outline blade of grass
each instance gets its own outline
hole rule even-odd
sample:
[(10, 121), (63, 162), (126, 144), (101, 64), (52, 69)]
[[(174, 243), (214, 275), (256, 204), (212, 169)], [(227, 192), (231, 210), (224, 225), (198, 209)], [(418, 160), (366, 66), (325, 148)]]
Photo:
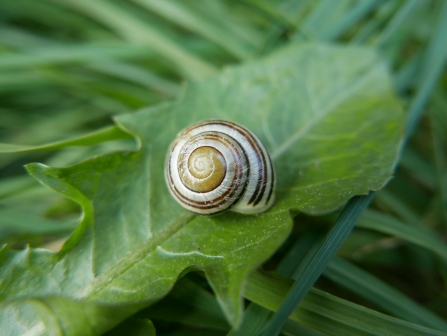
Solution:
[(27, 211), (23, 209), (16, 209), (12, 207), (4, 208), (0, 206), (0, 233), (3, 238), (8, 234), (14, 233), (15, 234), (19, 233), (28, 234), (59, 234), (64, 233), (69, 234), (77, 225), (79, 221), (78, 215), (69, 219), (59, 220), (55, 220), (44, 218), (41, 214), (35, 213), (32, 211)]
[(443, 241), (438, 238), (433, 232), (423, 227), (419, 227), (409, 226), (390, 216), (374, 210), (367, 210), (361, 219), (359, 219), (357, 226), (362, 228), (376, 231), (400, 238), (429, 250), (436, 254), (447, 262), (447, 247)]
[(132, 0), (137, 4), (161, 16), (175, 24), (194, 32), (217, 44), (239, 59), (246, 60), (252, 56), (252, 53), (245, 43), (239, 40), (238, 36), (224, 29), (219, 21), (213, 20), (195, 10), (183, 2), (167, 0)]
[(360, 28), (350, 41), (353, 44), (363, 44), (367, 43), (370, 39), (378, 30), (381, 25), (392, 16), (392, 13), (396, 10), (400, 3), (396, 1), (387, 1), (380, 7), (373, 17), (360, 27)]
[[(410, 335), (447, 335), (446, 333), (421, 326), (388, 316), (334, 296), (319, 290), (312, 289), (304, 299), (299, 307), (293, 310), (290, 319), (322, 332), (334, 335)], [(246, 298), (260, 305), (273, 311), (277, 310), (292, 285), (293, 281), (274, 272), (253, 272), (249, 276), (245, 294)]]
[[(119, 43), (109, 44), (88, 44), (72, 45), (62, 44), (52, 40), (44, 39), (32, 35), (25, 31), (7, 28), (6, 33), (7, 41), (15, 47), (22, 49), (23, 53), (10, 55), (0, 55), (0, 69), (28, 68), (34, 66), (52, 64), (63, 65), (77, 63), (86, 63), (87, 68), (118, 77), (142, 85), (147, 86), (169, 97), (176, 95), (179, 91), (179, 85), (173, 82), (167, 80), (145, 69), (128, 64), (115, 62), (119, 59), (130, 59), (147, 58), (155, 53), (146, 47), (137, 47), (126, 45)], [(0, 41), (5, 39), (5, 29), (1, 28), (3, 33), (0, 36)], [(28, 48), (31, 44), (34, 48)], [(42, 49), (42, 45), (47, 46)], [(90, 64), (87, 62), (95, 62)]]
[(333, 40), (339, 37), (350, 28), (357, 23), (366, 16), (373, 10), (384, 2), (383, 0), (367, 0), (359, 2), (345, 15), (338, 22), (329, 28), (324, 31), (319, 35), (321, 39), (326, 40)]
[(168, 59), (173, 64), (186, 76), (191, 79), (199, 80), (213, 75), (216, 71), (215, 67), (189, 52), (155, 27), (131, 15), (118, 5), (111, 2), (100, 0), (63, 0), (56, 3), (66, 5), (81, 12), (114, 30), (125, 39), (133, 43), (143, 45), (149, 45), (152, 49)]
[[(12, 1), (1, 1), (1, 12), (10, 13), (14, 19), (23, 18), (49, 26), (57, 32), (62, 27), (67, 27), (83, 32), (91, 30), (98, 30), (102, 28), (100, 26), (70, 10), (62, 7), (55, 6), (44, 1), (24, 0), (16, 0)], [(51, 17), (51, 21), (47, 19)]]
[(328, 266), (323, 275), (339, 285), (351, 291), (375, 304), (386, 312), (399, 318), (431, 328), (444, 331), (447, 331), (447, 322), (430, 311), (416, 303), (400, 292), (371, 274), (359, 268), (340, 258), (335, 257)]
[(405, 65), (400, 68), (394, 76), (396, 88), (399, 93), (402, 94), (408, 89), (414, 85), (416, 77), (418, 72), (418, 68), (421, 61), (421, 53), (415, 53), (405, 64)]
[(273, 312), (255, 303), (251, 302), (247, 309), (245, 310), (242, 323), (237, 329), (231, 329), (227, 336), (235, 336), (256, 335), (260, 335), (265, 329), (268, 324), (268, 321)]
[(77, 147), (67, 148), (63, 150), (57, 152), (41, 162), (49, 166), (64, 167), (78, 163), (92, 157), (102, 155), (113, 152), (120, 151), (135, 151), (136, 148), (134, 138), (130, 138), (125, 140), (113, 140), (99, 143), (93, 146)]
[(315, 7), (307, 17), (301, 27), (302, 32), (311, 39), (320, 40), (326, 40), (325, 34), (340, 17), (340, 13), (346, 10), (349, 0), (340, 0), (335, 2), (331, 0), (321, 0)]
[(54, 43), (54, 41), (48, 38), (39, 35), (33, 34), (23, 29), (18, 28), (13, 26), (9, 26), (5, 24), (1, 29), (2, 34), (0, 34), (0, 44), (10, 47), (19, 47), (27, 46), (28, 48), (32, 48), (46, 46), (52, 46)]
[(218, 330), (228, 330), (229, 326), (215, 297), (209, 292), (196, 283), (187, 276), (178, 281), (168, 296), (168, 297), (152, 306), (141, 311), (137, 315), (140, 317), (148, 317), (148, 318), (187, 324), (192, 326), (207, 327)]
[(440, 16), (438, 25), (433, 35), (423, 59), (423, 65), (421, 71), (424, 75), (421, 80), (418, 92), (409, 109), (406, 128), (406, 136), (404, 142), (408, 141), (409, 136), (413, 134), (418, 124), (419, 120), (426, 105), (429, 97), (435, 86), (445, 64), (447, 57), (447, 45), (445, 42), (445, 37), (447, 34), (447, 2), (444, 1), (440, 10)]
[(306, 256), (316, 243), (317, 242), (321, 242), (320, 236), (312, 231), (309, 231), (304, 233), (300, 236), (292, 247), (283, 258), (279, 264), (276, 270), (279, 274), (289, 277), (291, 277), (299, 265), (305, 264), (305, 260)]
[(420, 226), (419, 221), (420, 217), (416, 211), (415, 211), (404, 202), (388, 190), (382, 190), (377, 196), (376, 201), (386, 204), (387, 208), (389, 208), (393, 213), (397, 215), (401, 218), (408, 224), (415, 226)]
[(436, 178), (436, 172), (431, 163), (421, 153), (411, 146), (407, 146), (402, 154), (402, 158), (399, 164), (399, 167), (405, 170), (416, 180), (428, 189), (435, 190), (438, 182)]
[(223, 29), (228, 31), (237, 36), (246, 44), (252, 48), (257, 49), (261, 43), (263, 38), (263, 31), (253, 22), (243, 14), (241, 15), (234, 11), (234, 6), (222, 1), (212, 1), (198, 2), (194, 0), (189, 0), (189, 6), (205, 15), (210, 19), (214, 21), (217, 21), (222, 25)]
[(258, 13), (264, 17), (274, 25), (278, 25), (286, 29), (293, 30), (297, 28), (295, 24), (286, 16), (282, 13), (274, 8), (271, 3), (266, 1), (250, 0), (237, 0), (246, 7)]
[[(432, 328), (447, 331), (447, 323), (442, 319), (385, 283), (359, 268), (352, 265), (340, 258), (334, 257), (324, 272), (323, 275), (340, 285), (354, 292), (368, 300), (376, 304), (385, 311), (397, 317)], [(361, 219), (359, 219), (357, 226), (364, 228), (371, 228), (369, 218), (374, 223), (380, 222), (380, 228), (373, 224), (375, 230), (385, 233), (394, 234), (404, 239), (410, 237), (410, 240), (426, 248), (433, 246), (435, 250), (441, 251), (441, 255), (446, 255), (447, 249), (441, 241), (428, 230), (415, 230), (411, 232), (412, 228), (393, 220), (389, 220), (388, 216), (372, 210), (366, 210)], [(320, 244), (317, 233), (309, 232), (305, 232), (300, 238), (281, 262), (291, 264), (289, 269), (299, 264), (298, 273), (300, 267), (307, 264)], [(405, 234), (406, 227), (410, 229), (410, 235)], [(294, 258), (301, 258), (302, 261), (298, 261), (294, 264)], [(395, 226), (395, 221), (399, 224)], [(292, 280), (296, 277), (292, 275)]]
[(6, 53), (0, 54), (0, 69), (9, 71), (13, 69), (28, 69), (33, 66), (52, 65), (63, 65), (67, 64), (91, 62), (98, 61), (105, 59), (124, 59), (147, 58), (155, 53), (149, 47), (141, 46), (136, 46), (120, 43), (97, 43), (93, 44), (81, 44), (63, 45), (48, 47), (27, 48), (24, 53)]
[(41, 150), (54, 150), (64, 148), (71, 146), (90, 146), (101, 142), (120, 139), (127, 139), (132, 137), (120, 129), (116, 126), (109, 126), (96, 131), (91, 132), (87, 134), (77, 137), (52, 143), (47, 144), (38, 146), (28, 146), (8, 144), (0, 144), (0, 153), (6, 153), (23, 152)]
[(87, 68), (110, 75), (115, 76), (121, 79), (128, 80), (132, 82), (155, 90), (169, 97), (172, 97), (179, 93), (180, 89), (180, 85), (172, 81), (170, 81), (146, 69), (129, 64), (123, 63), (122, 62), (106, 61), (107, 62), (95, 63), (86, 65)]
[[(323, 333), (299, 323), (289, 319), (285, 324), (283, 329), (283, 333), (287, 335), (293, 335), (300, 336), (304, 335), (309, 336), (324, 336), (328, 334), (324, 333)], [(251, 335), (249, 334), (244, 334), (247, 335)]]
[[(272, 315), (271, 311), (252, 302), (251, 302), (245, 311), (241, 325), (236, 329), (233, 328), (228, 335), (234, 336), (255, 335), (259, 335), (265, 330)], [(308, 231), (299, 237), (297, 241), (282, 260), (277, 267), (276, 270), (279, 274), (290, 277), (296, 267), (296, 265), (303, 264), (302, 260), (309, 255), (308, 250), (312, 248), (316, 239), (318, 239), (318, 235), (314, 234), (313, 231)]]
[(217, 318), (202, 309), (198, 309), (190, 304), (184, 303), (169, 296), (153, 306), (138, 313), (138, 317), (146, 317), (155, 320), (159, 320), (184, 324), (191, 326), (206, 327), (218, 330), (228, 330), (229, 328), (224, 318)]
[(210, 314), (221, 319), (228, 328), (228, 325), (223, 314), (222, 310), (217, 302), (216, 297), (191, 280), (187, 278), (182, 278), (179, 282), (178, 286), (176, 285), (170, 294), (174, 298), (184, 303), (191, 305), (197, 309), (205, 311)]
[(447, 111), (447, 96), (444, 89), (442, 87), (438, 87), (435, 91), (433, 97), (433, 107), (430, 112), (431, 116), (433, 120), (433, 125), (435, 128), (436, 133), (445, 148), (447, 145), (447, 119), (446, 115)]
[(35, 90), (36, 87), (44, 87), (49, 86), (53, 83), (51, 81), (38, 75), (38, 74), (30, 72), (25, 73), (2, 73), (0, 76), (0, 93), (4, 94), (9, 93), (16, 91), (27, 90)]
[(0, 199), (4, 198), (28, 188), (35, 185), (35, 181), (34, 181), (28, 176), (13, 176), (11, 177), (7, 177), (3, 178), (0, 182)]
[[(45, 197), (50, 198), (53, 196), (38, 184), (34, 184), (34, 185), (28, 188), (26, 192), (14, 194), (9, 197), (0, 200), (0, 206), (6, 208), (10, 207), (12, 208), (16, 208), (43, 213), (45, 212), (45, 208), (41, 204), (47, 204)], [(58, 195), (52, 199), (60, 199)]]
[(444, 187), (446, 179), (443, 167), (445, 167), (446, 158), (441, 141), (437, 133), (436, 127), (434, 125), (433, 113), (430, 113), (430, 121), (432, 126), (431, 131), (433, 147), (435, 168), (435, 177), (436, 181), (435, 186), (437, 192), (438, 192), (441, 203), (441, 210), (442, 218), (445, 226), (447, 223), (447, 196), (446, 191)]
[(218, 336), (224, 336), (226, 335), (226, 331), (219, 331), (215, 329), (202, 328), (200, 329), (186, 330), (174, 331), (161, 334), (164, 336), (211, 336), (209, 335)]
[(278, 335), (288, 317), (298, 304), (306, 295), (345, 240), (352, 230), (361, 214), (366, 209), (373, 197), (374, 192), (370, 192), (367, 196), (357, 196), (351, 199), (347, 204), (336, 223), (327, 234), (319, 249), (300, 274), (297, 274), (297, 280), (291, 288), (278, 311), (275, 315), (265, 335)]
[(402, 6), (393, 17), (388, 24), (383, 30), (373, 44), (377, 47), (383, 47), (396, 33), (400, 29), (403, 24), (407, 23), (409, 18), (413, 12), (417, 10), (419, 5), (422, 3), (420, 0), (411, 0), (404, 2)]

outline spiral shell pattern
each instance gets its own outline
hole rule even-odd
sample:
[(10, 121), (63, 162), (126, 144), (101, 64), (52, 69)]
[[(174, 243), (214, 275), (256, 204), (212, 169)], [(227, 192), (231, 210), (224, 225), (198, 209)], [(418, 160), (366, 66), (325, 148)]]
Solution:
[(165, 176), (168, 187), (172, 195), (180, 205), (193, 212), (208, 215), (212, 215), (228, 210), (248, 214), (258, 213), (267, 210), (274, 203), (274, 196), (275, 180), (273, 164), (267, 152), (257, 137), (251, 132), (242, 126), (232, 122), (217, 120), (211, 120), (198, 123), (181, 131), (171, 145), (167, 155), (165, 169)]

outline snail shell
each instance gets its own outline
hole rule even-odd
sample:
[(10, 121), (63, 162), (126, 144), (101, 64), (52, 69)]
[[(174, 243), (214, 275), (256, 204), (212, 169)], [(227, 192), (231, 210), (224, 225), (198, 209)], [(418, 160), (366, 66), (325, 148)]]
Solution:
[(193, 212), (200, 214), (210, 215), (229, 210), (246, 214), (252, 214), (264, 211), (271, 207), (274, 201), (275, 176), (272, 162), (267, 152), (257, 137), (245, 127), (232, 122), (217, 120), (211, 120), (198, 123), (181, 131), (171, 145), (167, 155), (165, 169), (165, 176), (168, 187), (172, 195), (180, 205)]

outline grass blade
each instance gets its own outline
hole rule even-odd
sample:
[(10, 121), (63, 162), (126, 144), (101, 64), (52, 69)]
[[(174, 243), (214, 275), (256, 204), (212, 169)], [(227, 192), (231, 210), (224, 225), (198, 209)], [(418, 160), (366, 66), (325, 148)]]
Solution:
[(280, 308), (274, 317), (265, 335), (277, 335), (293, 310), (306, 295), (323, 271), (331, 259), (338, 250), (353, 229), (359, 217), (369, 204), (373, 197), (374, 193), (370, 192), (367, 196), (356, 196), (350, 200), (341, 214), (337, 222), (326, 236), (322, 244), (311, 261), (298, 276), (297, 280), (290, 290)]
[(415, 11), (422, 2), (419, 0), (410, 0), (406, 1), (399, 11), (395, 15), (382, 32), (375, 42), (376, 46), (383, 47), (389, 40), (393, 36), (394, 36), (399, 29), (403, 24), (407, 22), (408, 17)]
[(339, 285), (357, 294), (380, 307), (385, 311), (399, 318), (403, 319), (428, 327), (440, 330), (447, 331), (447, 322), (435, 314), (416, 303), (400, 292), (369, 273), (359, 268), (340, 258), (335, 257), (328, 266), (323, 275)]
[(372, 210), (367, 210), (362, 218), (358, 222), (358, 227), (373, 230), (400, 238), (431, 251), (447, 261), (447, 247), (443, 241), (442, 241), (434, 234), (429, 230), (422, 226), (416, 227), (407, 225), (396, 219), (388, 215)]
[(268, 323), (269, 319), (273, 312), (257, 304), (252, 302), (245, 311), (242, 324), (238, 329), (232, 329), (226, 336), (235, 336), (256, 335), (260, 335), (264, 330)]
[(154, 53), (150, 48), (142, 46), (131, 46), (121, 43), (104, 43), (100, 44), (83, 44), (61, 45), (57, 46), (29, 48), (23, 53), (4, 53), (0, 55), (0, 70), (27, 69), (34, 66), (50, 65), (61, 65), (99, 61), (114, 59), (124, 59), (147, 58)]
[(379, 5), (381, 5), (383, 1), (372, 0), (360, 1), (353, 9), (352, 9), (335, 25), (331, 29), (327, 29), (321, 37), (325, 40), (333, 40), (340, 36), (351, 27), (367, 15), (374, 9)]
[[(313, 39), (319, 40), (323, 40), (327, 39), (325, 35), (327, 31), (335, 22), (339, 22), (340, 12), (342, 12), (346, 9), (348, 2), (347, 0), (340, 0), (335, 2), (330, 0), (321, 0), (315, 7), (312, 11), (307, 17), (301, 28), (305, 35)], [(341, 17), (345, 17), (344, 15)]]
[(447, 45), (445, 42), (445, 37), (447, 34), (447, 2), (443, 0), (438, 26), (434, 33), (426, 52), (423, 62), (423, 67), (422, 72), (425, 76), (421, 79), (420, 87), (410, 107), (407, 118), (406, 141), (410, 135), (414, 133), (421, 115), (425, 107), (429, 97), (444, 67), (447, 57)]
[(71, 146), (88, 146), (96, 144), (102, 142), (112, 140), (123, 139), (127, 139), (131, 137), (128, 133), (126, 133), (120, 129), (116, 126), (109, 126), (93, 132), (77, 137), (52, 143), (38, 146), (30, 146), (7, 144), (0, 144), (0, 153), (11, 153), (32, 151), (41, 150), (54, 150), (63, 148)]
[(177, 95), (180, 91), (180, 85), (155, 74), (146, 69), (129, 64), (110, 61), (105, 62), (89, 64), (86, 66), (90, 69), (120, 78), (150, 88), (167, 96), (170, 97)]
[(251, 57), (251, 52), (243, 42), (239, 40), (237, 36), (233, 34), (231, 34), (220, 25), (218, 21), (214, 21), (198, 12), (188, 6), (184, 2), (167, 0), (132, 0), (141, 6), (164, 17), (166, 19), (184, 28), (199, 34), (222, 47), (241, 60), (245, 60)]
[[(406, 335), (447, 335), (447, 333), (431, 329), (391, 317), (334, 296), (316, 289), (312, 289), (299, 306), (290, 314), (290, 319), (312, 328), (331, 335)], [(277, 310), (294, 281), (273, 272), (253, 272), (248, 279), (245, 297), (258, 304), (273, 311)]]
[(189, 78), (199, 80), (215, 74), (216, 69), (211, 65), (192, 54), (184, 48), (170, 39), (167, 35), (163, 33), (148, 23), (137, 18), (131, 15), (114, 3), (101, 0), (64, 0), (58, 3), (65, 4), (93, 18), (114, 30), (125, 39), (135, 44), (150, 45), (153, 49), (176, 65), (181, 72)]

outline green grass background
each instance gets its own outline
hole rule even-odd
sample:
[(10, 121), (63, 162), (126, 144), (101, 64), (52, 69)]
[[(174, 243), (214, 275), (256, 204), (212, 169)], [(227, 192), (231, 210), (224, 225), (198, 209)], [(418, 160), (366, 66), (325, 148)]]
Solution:
[[(446, 268), (447, 197), (446, 149), (447, 145), (447, 101), (445, 65), (447, 50), (447, 6), (445, 1), (417, 0), (309, 1), (276, 0), (212, 1), (136, 0), (129, 1), (80, 0), (41, 1), (0, 1), (0, 142), (25, 146), (39, 145), (81, 135), (105, 127), (103, 140), (113, 132), (111, 117), (174, 98), (185, 81), (198, 81), (213, 76), (226, 66), (258, 59), (293, 41), (313, 41), (374, 47), (388, 63), (395, 82), (395, 87), (406, 107), (407, 115), (405, 147), (401, 154), (394, 179), (371, 199), (355, 199), (340, 219), (354, 226), (356, 209), (373, 200), (345, 242), (341, 236), (325, 236), (337, 221), (337, 213), (317, 218), (300, 214), (295, 219), (298, 224), (289, 239), (265, 265), (266, 269), (283, 269), (282, 273), (297, 280), (302, 292), (287, 297), (291, 301), (301, 299), (322, 272), (315, 287), (360, 305), (424, 326), (445, 331), (447, 315)], [(77, 205), (41, 186), (25, 173), (24, 164), (38, 161), (52, 166), (63, 167), (112, 150), (132, 148), (133, 141), (124, 139), (90, 146), (47, 151), (7, 153), (0, 155), (0, 242), (22, 250), (25, 246), (57, 248), (59, 240), (67, 237), (76, 225), (80, 212)], [(168, 307), (166, 315), (151, 311), (141, 312), (139, 318), (151, 317), (159, 334), (209, 334), (228, 333), (228, 325), (216, 323), (204, 326), (203, 319), (185, 321), (185, 313), (176, 315)], [(251, 304), (247, 310), (244, 326), (246, 336), (264, 327), (274, 332), (275, 324), (265, 325), (271, 316), (269, 311)], [(313, 334), (315, 330), (289, 320), (283, 332), (293, 334)], [(294, 249), (303, 251), (303, 259), (294, 275), (287, 257)], [(190, 304), (185, 293), (174, 293), (159, 304), (172, 308), (178, 301)], [(203, 294), (205, 298), (190, 309), (200, 311), (215, 308), (213, 297)], [(279, 329), (287, 314), (283, 307), (275, 318)], [(148, 326), (140, 319), (124, 322), (144, 329)], [(187, 278), (208, 287), (199, 276), (192, 274)], [(337, 258), (325, 266), (342, 242)], [(336, 333), (337, 322), (328, 322)], [(322, 240), (330, 251), (320, 249)]]

